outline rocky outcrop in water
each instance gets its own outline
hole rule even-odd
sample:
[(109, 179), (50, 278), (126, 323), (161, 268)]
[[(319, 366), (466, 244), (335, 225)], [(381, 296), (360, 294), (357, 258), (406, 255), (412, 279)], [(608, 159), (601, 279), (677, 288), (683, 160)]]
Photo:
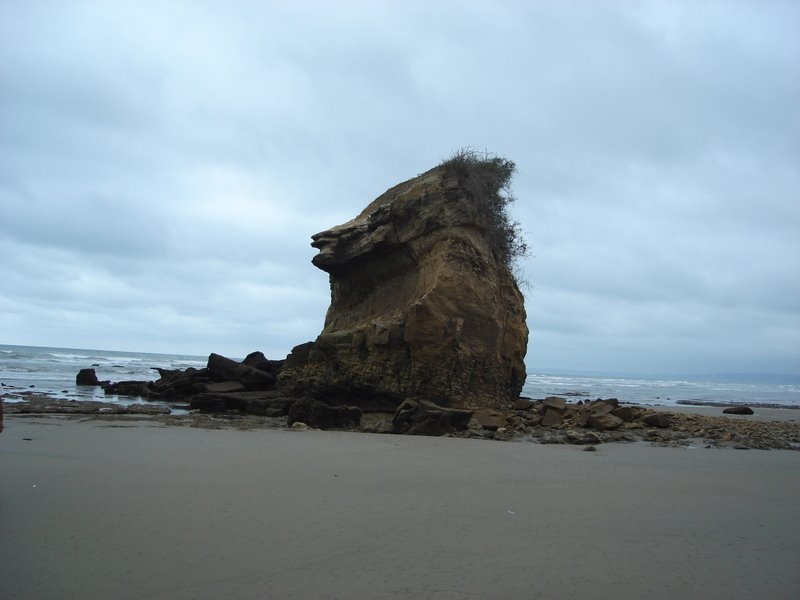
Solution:
[(95, 369), (91, 368), (84, 368), (80, 370), (76, 376), (76, 385), (91, 386), (100, 386), (101, 384), (96, 375)]
[(312, 263), (330, 275), (331, 301), (324, 327), (315, 342), (295, 347), (278, 378), (279, 386), (332, 403), (355, 404), (366, 410), (393, 410), (406, 399), (424, 400), (451, 407), (489, 407), (507, 404), (518, 397), (525, 379), (524, 359), (528, 337), (523, 299), (503, 253), (499, 250), (491, 215), (482, 204), (480, 173), (441, 166), (388, 190), (365, 208), (355, 219), (313, 236), (313, 246), (319, 250)]

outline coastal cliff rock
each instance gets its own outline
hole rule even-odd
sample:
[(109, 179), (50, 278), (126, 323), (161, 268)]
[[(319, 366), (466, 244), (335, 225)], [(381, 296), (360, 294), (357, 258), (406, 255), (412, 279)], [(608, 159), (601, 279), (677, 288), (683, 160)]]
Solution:
[(322, 332), (315, 341), (294, 348), (278, 377), (279, 385), (330, 403), (355, 404), (366, 410), (393, 409), (408, 398), (457, 407), (492, 407), (511, 403), (518, 397), (525, 379), (524, 359), (528, 337), (523, 299), (509, 266), (508, 219), (487, 197), (498, 193), (498, 181), (492, 181), (492, 168), (514, 166), (508, 161), (470, 159), (442, 165), (390, 189), (367, 206), (355, 219), (313, 236), (312, 246), (319, 250), (312, 263), (330, 275), (331, 301)]

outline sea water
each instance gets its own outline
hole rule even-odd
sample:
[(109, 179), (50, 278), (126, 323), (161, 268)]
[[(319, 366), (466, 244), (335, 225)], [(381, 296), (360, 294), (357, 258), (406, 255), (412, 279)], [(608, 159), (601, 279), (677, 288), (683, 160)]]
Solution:
[[(99, 380), (156, 380), (159, 376), (156, 368), (171, 369), (204, 368), (208, 357), (187, 355), (0, 345), (0, 380), (4, 393), (36, 392), (69, 399), (98, 400), (127, 403), (144, 401), (140, 399), (106, 396), (101, 388), (75, 385), (75, 377), (81, 368), (94, 368)], [(554, 375), (533, 373), (528, 375), (521, 395), (529, 397), (566, 396), (575, 399), (616, 398), (622, 402), (668, 406), (689, 403), (772, 405), (800, 408), (800, 385), (793, 383), (736, 382), (691, 380), (684, 379)]]
[(576, 401), (581, 399), (614, 398), (626, 403), (672, 406), (683, 404), (701, 404), (717, 405), (748, 404), (752, 406), (771, 406), (800, 408), (800, 385), (795, 383), (774, 383), (739, 381), (710, 381), (701, 379), (671, 378), (647, 378), (595, 376), (573, 376), (538, 374), (529, 374), (523, 389), (523, 395), (534, 398), (545, 397), (549, 395), (573, 397)]
[(5, 393), (33, 392), (68, 399), (109, 401), (127, 404), (143, 401), (139, 399), (106, 396), (101, 388), (92, 386), (77, 386), (75, 380), (77, 373), (84, 368), (94, 368), (98, 379), (115, 382), (128, 380), (151, 381), (159, 378), (157, 368), (168, 369), (204, 368), (207, 363), (207, 357), (118, 351), (0, 345), (0, 382)]

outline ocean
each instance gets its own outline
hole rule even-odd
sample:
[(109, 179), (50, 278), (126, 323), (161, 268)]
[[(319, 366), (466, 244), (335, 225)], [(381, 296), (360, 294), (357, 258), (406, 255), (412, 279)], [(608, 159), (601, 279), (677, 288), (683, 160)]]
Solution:
[(577, 399), (616, 398), (622, 402), (635, 404), (673, 406), (684, 404), (718, 405), (745, 404), (752, 406), (768, 406), (800, 408), (800, 385), (757, 382), (729, 381), (710, 381), (662, 378), (631, 378), (599, 376), (572, 376), (537, 374), (529, 374), (522, 394), (536, 399), (550, 395), (573, 397)]
[[(81, 368), (94, 368), (99, 380), (154, 380), (158, 378), (157, 368), (174, 369), (201, 368), (206, 365), (207, 357), (199, 356), (62, 348), (0, 345), (0, 380), (4, 392), (37, 392), (68, 399), (99, 400), (129, 404), (143, 400), (105, 395), (102, 389), (75, 385), (75, 376)], [(800, 385), (741, 381), (701, 381), (674, 379), (557, 375), (530, 373), (521, 394), (535, 399), (550, 396), (567, 396), (575, 399), (616, 398), (622, 402), (640, 404), (671, 406), (690, 403), (767, 405), (800, 408)]]
[[(159, 379), (157, 368), (171, 369), (202, 368), (206, 366), (207, 357), (195, 356), (65, 348), (0, 345), (0, 380), (4, 392), (34, 392), (46, 394), (59, 398), (83, 400), (94, 400), (127, 404), (143, 402), (142, 400), (128, 397), (107, 396), (100, 387), (76, 386), (75, 377), (82, 368), (94, 368), (100, 381), (107, 380), (115, 381), (134, 380), (149, 381)], [(15, 400), (5, 399), (6, 403)]]

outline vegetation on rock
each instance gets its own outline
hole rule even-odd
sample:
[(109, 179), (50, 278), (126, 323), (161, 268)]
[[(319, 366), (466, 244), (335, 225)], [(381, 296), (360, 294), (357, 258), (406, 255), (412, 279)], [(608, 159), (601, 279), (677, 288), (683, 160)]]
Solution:
[(515, 163), (506, 158), (468, 148), (462, 148), (440, 164), (446, 173), (456, 178), (461, 185), (484, 213), (489, 238), (493, 251), (499, 260), (512, 270), (517, 260), (528, 255), (528, 247), (524, 240), (521, 224), (509, 215), (508, 206), (516, 200), (511, 190), (511, 181), (516, 169)]

